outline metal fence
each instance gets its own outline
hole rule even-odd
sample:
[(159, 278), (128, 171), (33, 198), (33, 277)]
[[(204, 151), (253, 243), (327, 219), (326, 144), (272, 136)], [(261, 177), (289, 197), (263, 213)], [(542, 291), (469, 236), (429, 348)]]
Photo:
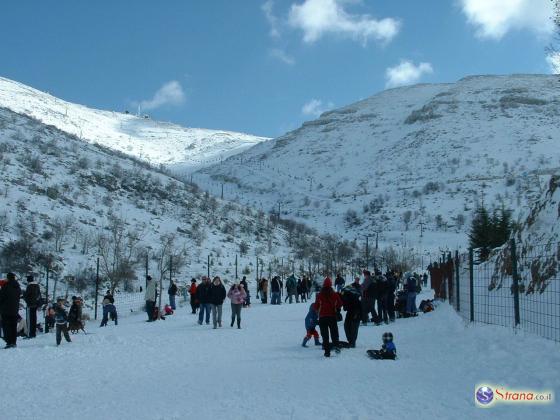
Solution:
[(445, 260), (431, 266), (434, 289), (437, 297), (447, 300), (466, 321), (504, 326), (523, 330), (560, 343), (560, 243), (556, 242), (536, 245), (524, 243), (518, 245), (513, 240), (505, 246), (492, 252), (486, 261), (479, 261), (475, 249), (463, 254), (448, 255)]

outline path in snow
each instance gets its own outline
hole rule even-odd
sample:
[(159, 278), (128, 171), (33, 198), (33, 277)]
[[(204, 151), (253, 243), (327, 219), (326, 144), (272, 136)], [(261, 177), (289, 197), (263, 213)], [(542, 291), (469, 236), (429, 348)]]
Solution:
[[(196, 324), (195, 318), (186, 307), (164, 321), (148, 324), (141, 315), (122, 318), (120, 326), (101, 329), (94, 322), (87, 325), (91, 334), (73, 336), (74, 342), (56, 348), (54, 334), (43, 335), (32, 341), (19, 341), (17, 349), (0, 352), (0, 370), (4, 389), (0, 396), (0, 419), (167, 419), (321, 419), (325, 418), (356, 419), (475, 419), (479, 418), (518, 419), (558, 419), (558, 403), (545, 406), (512, 405), (481, 409), (475, 407), (473, 397), (475, 385), (485, 382), (520, 388), (551, 389), (560, 393), (560, 354), (557, 344), (530, 335), (514, 334), (510, 329), (488, 326), (467, 327), (447, 304), (440, 305), (435, 312), (412, 319), (402, 319), (389, 326), (360, 328), (357, 348), (344, 350), (330, 359), (323, 358), (320, 348), (300, 348), (308, 304), (269, 306), (257, 304), (243, 311), (243, 330), (229, 327), (230, 308), (228, 303), (224, 308), (224, 327), (218, 330)], [(371, 361), (365, 355), (366, 348), (379, 348), (382, 333), (388, 329), (394, 333), (399, 356), (397, 361)]]

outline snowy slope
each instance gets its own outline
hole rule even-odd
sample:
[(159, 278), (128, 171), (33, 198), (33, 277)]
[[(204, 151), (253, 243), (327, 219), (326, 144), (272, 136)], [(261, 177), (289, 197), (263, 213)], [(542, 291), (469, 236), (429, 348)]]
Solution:
[[(176, 278), (184, 282), (207, 272), (207, 256), (211, 256), (211, 273), (233, 281), (235, 256), (239, 254), (239, 275), (253, 273), (256, 254), (269, 263), (273, 257), (287, 257), (291, 251), (286, 242), (286, 231), (272, 224), (265, 215), (231, 203), (215, 199), (200, 191), (195, 185), (185, 184), (155, 170), (141, 161), (99, 146), (90, 144), (55, 128), (0, 107), (0, 251), (11, 241), (27, 237), (29, 242), (40, 251), (53, 254), (60, 269), (57, 276), (61, 279), (67, 275), (79, 276), (94, 271), (97, 254), (96, 237), (107, 232), (112, 220), (122, 220), (122, 230), (138, 236), (134, 250), (140, 260), (143, 253), (149, 250), (151, 274), (157, 271), (157, 262), (152, 259), (161, 248), (163, 235), (175, 235), (175, 249), (184, 250), (186, 263)], [(144, 264), (139, 262), (134, 268), (138, 278), (143, 280)], [(247, 255), (241, 255), (240, 247), (241, 242), (247, 242)], [(33, 259), (35, 271), (44, 273), (44, 268)], [(89, 287), (85, 294), (92, 294)], [(24, 275), (26, 270), (17, 274)]]
[(206, 169), (195, 175), (195, 181), (204, 187), (224, 183), (241, 202), (261, 206), (266, 210), (277, 209), (281, 203), (281, 212), (298, 218), (323, 231), (344, 232), (351, 239), (380, 232), (380, 241), (385, 244), (397, 244), (434, 249), (464, 245), (467, 238), (465, 234), (473, 208), (483, 200), (487, 206), (503, 204), (516, 210), (524, 209), (539, 196), (542, 182), (560, 168), (560, 139), (558, 125), (560, 114), (560, 81), (557, 76), (534, 75), (468, 77), (453, 84), (419, 85), (388, 90), (362, 101), (324, 114), (316, 120), (304, 123), (302, 127), (273, 140), (261, 143), (241, 154)]
[(242, 151), (264, 140), (263, 138), (240, 133), (193, 128), (185, 128), (174, 124), (156, 121), (123, 113), (97, 110), (65, 101), (17, 82), (0, 77), (0, 106), (32, 117), (48, 125), (53, 125), (61, 130), (93, 143), (97, 143), (112, 149), (129, 154), (154, 164), (181, 164), (182, 170), (186, 171), (212, 164)]
[[(118, 327), (99, 328), (92, 322), (86, 328), (94, 334), (72, 336), (73, 342), (56, 348), (54, 334), (42, 335), (32, 341), (18, 341), (18, 348), (2, 355), (11, 361), (2, 365), (2, 374), (14, 392), (0, 392), (1, 417), (5, 419), (30, 420), (39, 417), (44, 420), (145, 419), (292, 419), (377, 419), (400, 420), (407, 417), (420, 420), (439, 419), (534, 419), (550, 420), (558, 418), (558, 402), (548, 405), (504, 404), (485, 409), (477, 408), (474, 401), (475, 386), (483, 383), (518, 389), (560, 392), (560, 355), (556, 344), (530, 335), (492, 326), (467, 327), (447, 304), (442, 304), (433, 312), (414, 319), (402, 319), (391, 325), (399, 357), (398, 361), (371, 361), (365, 355), (366, 349), (379, 348), (384, 327), (360, 327), (356, 349), (343, 350), (341, 354), (325, 360), (320, 349), (313, 346), (301, 348), (307, 304), (268, 306), (257, 304), (242, 311), (242, 330), (229, 327), (230, 308), (227, 303), (224, 307), (225, 327), (217, 330), (196, 325), (194, 316), (182, 309), (164, 321), (148, 324), (141, 315), (122, 319)], [(33, 380), (38, 371), (48, 372), (47, 380)], [(342, 339), (344, 334), (339, 322)]]

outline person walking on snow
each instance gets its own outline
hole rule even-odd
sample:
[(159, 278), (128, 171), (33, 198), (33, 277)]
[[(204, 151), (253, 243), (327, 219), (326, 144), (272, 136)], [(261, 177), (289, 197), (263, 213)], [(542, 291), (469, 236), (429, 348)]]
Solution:
[(246, 294), (246, 296), (245, 300), (243, 304), (243, 307), (250, 307), (250, 294), (248, 286), (246, 279), (246, 276), (243, 276), (242, 281), (241, 279), (240, 285), (243, 287)]
[(191, 279), (191, 285), (188, 291), (190, 298), (190, 304), (192, 312), (190, 313), (195, 314), (198, 308), (198, 303), (196, 295), (197, 289), (196, 279), (192, 278), (194, 279)]
[(274, 305), (280, 305), (281, 303), (281, 285), (280, 280), (278, 276), (276, 276), (271, 279), (271, 304)]
[(226, 297), (226, 291), (224, 286), (221, 281), (220, 277), (216, 276), (213, 280), (209, 290), (209, 299), (211, 304), (212, 314), (213, 328), (222, 327), (222, 310), (223, 302)]
[(175, 312), (176, 309), (176, 297), (178, 290), (178, 288), (176, 284), (173, 280), (170, 280), (170, 284), (168, 290), (169, 299), (169, 303), (171, 307)]
[(346, 312), (346, 316), (344, 322), (344, 328), (346, 337), (350, 347), (355, 348), (361, 319), (361, 288), (359, 282), (360, 278), (356, 277), (353, 283), (343, 288), (341, 294), (344, 309)]
[(259, 290), (261, 298), (261, 302), (264, 304), (267, 304), (268, 298), (268, 281), (266, 278), (262, 278), (259, 284)]
[(291, 304), (293, 303), (293, 299), (296, 295), (297, 291), (297, 282), (295, 277), (293, 274), (287, 279), (286, 283), (286, 287), (287, 295), (285, 299), (285, 303), (289, 298), (289, 303)]
[(154, 311), (156, 300), (156, 283), (149, 274), (146, 279), (147, 279), (147, 284), (145, 292), (146, 310), (148, 317), (147, 322), (155, 321), (154, 316)]
[(208, 325), (210, 320), (211, 303), (210, 300), (210, 288), (211, 286), (209, 277), (203, 276), (201, 284), (197, 287), (196, 292), (196, 299), (199, 304), (199, 315), (198, 324), (202, 325), (204, 318), (207, 325)]
[(107, 326), (109, 319), (109, 315), (116, 325), (118, 325), (118, 316), (116, 308), (114, 304), (114, 298), (110, 290), (108, 290), (102, 302), (103, 308), (103, 316), (102, 321), (100, 327), (104, 327)]
[(416, 305), (417, 285), (417, 279), (413, 275), (409, 273), (406, 282), (407, 300), (406, 311), (409, 316), (413, 316), (416, 315), (417, 309)]
[(237, 317), (237, 328), (240, 329), (241, 327), (241, 311), (242, 307), (247, 295), (243, 286), (234, 283), (231, 287), (227, 295), (231, 302), (232, 313), (231, 326), (232, 328)]
[(16, 279), (15, 274), (11, 272), (7, 274), (7, 282), (0, 290), (0, 315), (2, 319), (3, 336), (6, 343), (5, 349), (11, 348), (15, 348), (17, 344), (17, 328), (19, 309), (19, 302), (21, 295), (21, 287)]
[(62, 340), (62, 334), (63, 334), (67, 342), (71, 342), (68, 330), (68, 314), (64, 306), (65, 304), (65, 298), (57, 298), (57, 304), (55, 308), (56, 337), (57, 346), (59, 346)]
[(306, 334), (303, 340), (302, 345), (303, 347), (307, 347), (307, 343), (313, 336), (316, 346), (321, 345), (318, 332), (316, 331), (316, 327), (318, 323), (318, 314), (315, 303), (312, 303), (309, 308), (308, 314), (305, 318), (305, 322)]
[[(338, 351), (339, 335), (337, 323), (337, 314), (342, 306), (342, 302), (339, 294), (334, 291), (332, 287), (332, 280), (328, 277), (323, 281), (323, 286), (318, 294), (317, 294), (315, 303), (318, 311), (319, 323), (323, 344), (324, 354), (325, 357), (330, 357), (331, 347)], [(329, 342), (329, 331), (330, 333), (331, 342)]]
[(338, 273), (335, 280), (335, 288), (337, 292), (340, 292), (345, 285), (345, 281), (341, 274), (339, 273)]
[(37, 311), (40, 304), (40, 300), (41, 296), (39, 284), (34, 281), (34, 277), (30, 274), (26, 279), (28, 284), (24, 293), (23, 296), (27, 306), (26, 315), (28, 338), (36, 338), (37, 322)]

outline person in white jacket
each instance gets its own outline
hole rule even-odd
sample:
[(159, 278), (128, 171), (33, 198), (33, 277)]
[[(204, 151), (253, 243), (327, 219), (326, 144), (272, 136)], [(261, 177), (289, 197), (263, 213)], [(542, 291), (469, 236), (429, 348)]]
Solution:
[(146, 310), (148, 317), (147, 322), (151, 322), (155, 320), (154, 317), (154, 311), (156, 300), (157, 294), (156, 287), (156, 283), (151, 276), (147, 276), (147, 283), (145, 292)]

